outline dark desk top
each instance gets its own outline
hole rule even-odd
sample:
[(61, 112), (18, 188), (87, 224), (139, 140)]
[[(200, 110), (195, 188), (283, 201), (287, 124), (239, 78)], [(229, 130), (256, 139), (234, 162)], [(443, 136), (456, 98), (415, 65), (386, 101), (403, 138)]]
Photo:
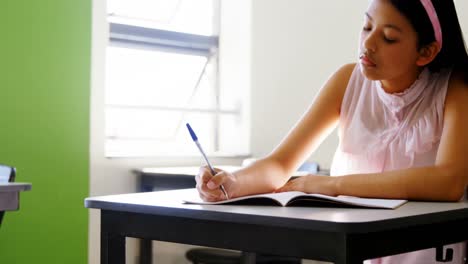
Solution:
[(0, 183), (0, 192), (11, 192), (26, 191), (31, 190), (32, 185), (29, 183), (24, 183), (14, 182), (12, 183)]
[(6, 211), (17, 210), (19, 207), (19, 192), (31, 190), (31, 186), (33, 186), (29, 183), (0, 183), (0, 211)]
[(184, 204), (181, 200), (199, 195), (194, 189), (115, 195), (85, 198), (85, 207), (113, 211), (119, 211), (154, 215), (173, 216), (224, 222), (257, 224), (265, 226), (286, 227), (296, 226), (304, 230), (317, 230), (329, 232), (354, 233), (365, 233), (369, 232), (391, 230), (415, 225), (430, 224), (453, 220), (468, 219), (468, 202), (445, 203), (441, 202), (409, 202), (395, 210), (377, 209), (343, 208), (319, 207), (290, 207), (268, 206), (222, 205), (202, 205)]

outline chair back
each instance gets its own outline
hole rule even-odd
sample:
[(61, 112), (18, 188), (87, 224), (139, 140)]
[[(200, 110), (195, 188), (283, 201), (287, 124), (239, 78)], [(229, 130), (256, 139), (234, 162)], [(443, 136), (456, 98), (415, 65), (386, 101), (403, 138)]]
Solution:
[[(13, 182), (14, 182), (16, 174), (16, 169), (13, 167), (7, 165), (1, 164), (0, 165), (0, 184), (4, 183)], [(4, 211), (0, 211), (0, 225), (1, 225), (4, 214)]]
[(0, 165), (0, 183), (3, 183), (14, 182), (16, 174), (16, 169), (13, 167), (7, 165), (1, 164)]

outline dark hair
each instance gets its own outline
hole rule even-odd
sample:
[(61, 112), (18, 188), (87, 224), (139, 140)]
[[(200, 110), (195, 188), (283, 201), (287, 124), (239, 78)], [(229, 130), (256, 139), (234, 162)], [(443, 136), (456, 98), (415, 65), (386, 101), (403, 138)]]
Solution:
[[(435, 9), (441, 25), (443, 41), (442, 49), (436, 57), (428, 66), (431, 71), (437, 71), (443, 68), (453, 67), (464, 75), (466, 81), (468, 84), (468, 56), (462, 32), (453, 0), (432, 0)], [(389, 0), (411, 23), (418, 35), (418, 47), (421, 48), (435, 41), (435, 36), (433, 26), (427, 13), (420, 0)]]

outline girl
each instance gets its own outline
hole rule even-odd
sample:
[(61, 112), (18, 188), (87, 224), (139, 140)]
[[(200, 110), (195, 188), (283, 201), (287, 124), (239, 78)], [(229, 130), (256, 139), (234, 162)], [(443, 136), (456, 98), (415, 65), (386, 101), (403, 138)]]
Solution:
[[(453, 0), (372, 0), (365, 15), (365, 21), (361, 34), (359, 49), (359, 63), (346, 65), (337, 70), (325, 84), (308, 110), (302, 118), (272, 153), (249, 166), (233, 173), (219, 170), (214, 176), (203, 166), (196, 178), (198, 191), (204, 200), (211, 201), (225, 199), (219, 187), (223, 184), (230, 198), (257, 193), (280, 192), (293, 190), (330, 195), (347, 195), (363, 197), (394, 198), (433, 201), (460, 201), (464, 196), (468, 178), (468, 139), (465, 135), (468, 130), (468, 124), (465, 120), (468, 115), (468, 57)], [(336, 177), (310, 175), (289, 181), (290, 176), (306, 159), (338, 123), (340, 141), (332, 163), (331, 175)], [(423, 264), (436, 263), (434, 249), (429, 249), (372, 260), (368, 263)], [(450, 245), (454, 252), (452, 263), (462, 264), (465, 256), (465, 243)]]

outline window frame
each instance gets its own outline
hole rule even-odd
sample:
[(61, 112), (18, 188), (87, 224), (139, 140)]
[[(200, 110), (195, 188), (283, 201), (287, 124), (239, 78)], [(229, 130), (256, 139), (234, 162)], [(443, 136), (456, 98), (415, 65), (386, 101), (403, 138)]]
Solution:
[[(215, 72), (213, 81), (215, 94), (215, 104), (214, 108), (208, 109), (202, 109), (187, 107), (170, 107), (125, 105), (105, 104), (105, 108), (146, 108), (154, 110), (169, 110), (185, 112), (206, 113), (213, 114), (214, 123), (213, 130), (214, 140), (213, 138), (214, 148), (213, 153), (209, 153), (210, 157), (219, 155), (223, 156), (232, 157), (244, 156), (246, 152), (232, 153), (227, 154), (220, 151), (220, 123), (221, 115), (235, 115), (242, 116), (242, 109), (222, 109), (220, 99), (219, 64), (219, 49), (220, 7), (220, 3), (215, 1), (214, 23), (213, 34), (209, 36), (203, 35), (152, 28), (130, 24), (125, 24), (118, 22), (108, 22), (109, 30), (108, 46), (131, 48), (142, 50), (167, 52), (180, 54), (202, 56), (208, 60), (202, 71), (202, 77), (208, 63), (213, 63)], [(105, 156), (110, 158), (117, 157), (133, 157), (135, 154), (119, 155), (105, 151)], [(114, 137), (106, 135), (105, 142), (110, 139), (117, 139)], [(143, 157), (158, 156), (162, 154), (152, 154), (150, 155), (143, 155)], [(187, 156), (183, 154), (181, 157)]]
[(111, 45), (130, 47), (147, 50), (155, 50), (167, 52), (173, 52), (182, 54), (195, 55), (209, 57), (216, 55), (219, 44), (219, 35), (209, 36), (199, 35), (180, 32), (149, 28), (132, 25), (111, 22), (109, 26), (110, 30), (109, 40)]

